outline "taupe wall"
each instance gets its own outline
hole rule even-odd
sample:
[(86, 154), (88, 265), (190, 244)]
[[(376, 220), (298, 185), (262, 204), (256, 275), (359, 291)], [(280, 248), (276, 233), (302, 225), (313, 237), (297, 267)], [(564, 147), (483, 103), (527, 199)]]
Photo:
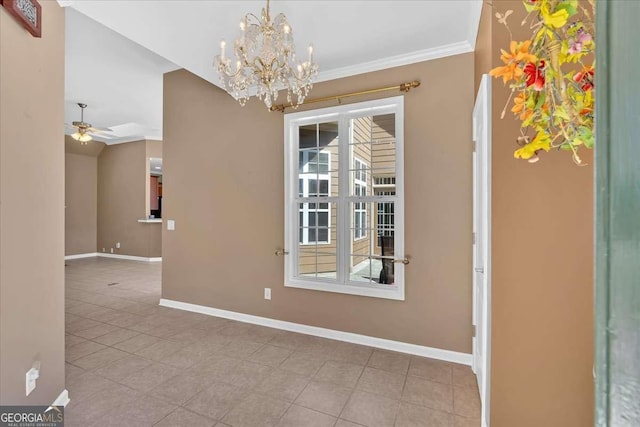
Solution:
[[(64, 140), (61, 127), (64, 122), (64, 13), (56, 2), (44, 1), (42, 5), (42, 38), (32, 38), (4, 8), (0, 8), (0, 305), (0, 405), (50, 405), (65, 388), (64, 367)], [(25, 396), (25, 374), (36, 360), (41, 362), (41, 371), (36, 388), (29, 396)]]
[[(516, 425), (523, 427), (553, 426), (578, 427), (593, 425), (593, 265), (593, 154), (585, 152), (583, 159), (589, 166), (576, 167), (567, 152), (554, 152), (542, 155), (540, 161), (534, 165), (513, 159), (516, 137), (519, 133), (519, 124), (508, 113), (504, 121), (499, 118), (509, 93), (500, 80), (494, 79), (492, 94), (493, 106), (492, 229), (493, 261), (492, 281), (493, 303), (491, 401), (491, 426), (508, 427)], [(477, 74), (485, 73), (490, 68), (499, 64), (499, 49), (508, 47), (509, 37), (505, 27), (493, 22), (490, 38), (478, 38), (491, 46), (478, 47), (478, 52), (485, 52), (492, 57), (476, 61)], [(495, 11), (485, 5), (482, 21), (486, 26), (497, 11), (515, 10), (510, 20), (515, 39), (521, 40), (529, 35), (528, 26), (519, 27), (524, 15), (521, 1), (494, 1)]]
[(97, 157), (104, 147), (103, 143), (94, 141), (86, 145), (82, 145), (67, 136), (65, 142), (65, 255), (92, 253), (96, 252), (97, 242), (97, 178), (98, 166)]
[[(284, 229), (283, 170), (283, 114), (268, 112), (263, 103), (253, 101), (243, 108), (223, 91), (184, 70), (166, 74), (164, 89), (164, 218), (176, 219), (176, 231), (163, 231), (163, 298), (196, 304), (467, 353), (471, 352), (471, 113), (473, 102), (473, 54), (466, 54), (314, 85), (314, 97), (396, 84), (415, 79), (422, 80), (423, 86), (405, 96), (406, 250), (414, 258), (406, 273), (406, 301), (395, 301), (283, 287), (283, 259), (273, 255), (275, 248), (283, 244)], [(272, 287), (272, 301), (263, 300), (263, 287)]]
[[(146, 257), (161, 257), (161, 224), (140, 223), (136, 220), (147, 218), (148, 176), (147, 141), (142, 140), (134, 142), (106, 146), (98, 158), (98, 222), (97, 251), (102, 253), (103, 247), (108, 254), (113, 247), (114, 254), (128, 255)], [(115, 248), (118, 241), (121, 245), (120, 249)]]

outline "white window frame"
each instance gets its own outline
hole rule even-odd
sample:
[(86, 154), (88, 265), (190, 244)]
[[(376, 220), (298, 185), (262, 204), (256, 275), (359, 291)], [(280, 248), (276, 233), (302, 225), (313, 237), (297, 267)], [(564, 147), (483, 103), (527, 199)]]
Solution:
[[(353, 163), (354, 175), (354, 196), (360, 196), (365, 197), (367, 194), (367, 182), (366, 182), (368, 170), (367, 165), (365, 161), (353, 155), (354, 165)], [(354, 241), (358, 241), (367, 238), (367, 221), (368, 217), (367, 212), (367, 204), (364, 202), (354, 202)], [(356, 229), (356, 224), (355, 217), (360, 216), (360, 227)], [(358, 173), (365, 173), (365, 180), (358, 179)], [(364, 194), (360, 195), (357, 190), (358, 186), (364, 189)], [(364, 206), (364, 209), (359, 209), (358, 206)]]
[[(290, 287), (347, 294), (398, 300), (405, 300), (405, 264), (395, 263), (393, 284), (361, 283), (350, 280), (350, 255), (352, 242), (351, 231), (352, 215), (348, 207), (355, 199), (350, 195), (349, 172), (351, 156), (349, 150), (350, 125), (352, 120), (359, 117), (395, 114), (396, 176), (396, 196), (380, 196), (373, 195), (363, 198), (366, 203), (387, 201), (392, 197), (395, 204), (394, 258), (401, 259), (405, 257), (404, 242), (404, 97), (398, 96), (378, 100), (308, 111), (285, 114), (284, 120), (285, 168), (285, 245), (289, 253), (285, 258), (285, 287)], [(339, 194), (326, 198), (328, 203), (336, 203), (338, 222), (335, 226), (337, 237), (337, 279), (317, 277), (304, 277), (298, 274), (299, 230), (298, 187), (298, 154), (299, 126), (329, 122), (339, 122)]]
[[(318, 229), (316, 229), (316, 240), (314, 241), (309, 240), (308, 232), (308, 228), (303, 228), (303, 241), (298, 244), (303, 245), (331, 245), (331, 203), (328, 203), (328, 209), (321, 209), (317, 205), (316, 210), (309, 210), (308, 205), (313, 202), (303, 203), (303, 208), (297, 211), (303, 213), (304, 224), (299, 224), (304, 227), (309, 227), (308, 223), (309, 213), (314, 212), (326, 212), (328, 215), (327, 229), (328, 227), (327, 240), (325, 241), (321, 241), (317, 239), (318, 235)], [(319, 194), (320, 180), (326, 180), (328, 183), (328, 195), (331, 196), (331, 152), (326, 152), (322, 150), (318, 150), (318, 155), (321, 153), (328, 155), (328, 169), (327, 173), (320, 173), (319, 171), (315, 173), (308, 171), (308, 161), (303, 168), (303, 172), (298, 174), (298, 178), (303, 180), (303, 197), (309, 197), (309, 181), (313, 179), (317, 180), (317, 189)], [(321, 203), (315, 203), (319, 205)], [(311, 151), (310, 149), (307, 153)]]

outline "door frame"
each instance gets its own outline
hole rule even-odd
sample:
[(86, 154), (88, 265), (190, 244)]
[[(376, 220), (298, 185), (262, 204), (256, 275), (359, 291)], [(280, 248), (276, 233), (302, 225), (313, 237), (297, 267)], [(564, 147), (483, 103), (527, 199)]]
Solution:
[(640, 380), (640, 369), (635, 351), (640, 347), (640, 318), (637, 313), (640, 302), (640, 291), (638, 287), (640, 247), (640, 192), (637, 187), (640, 180), (640, 145), (637, 141), (637, 118), (640, 113), (640, 88), (637, 83), (637, 68), (640, 63), (640, 53), (635, 42), (640, 35), (637, 17), (640, 13), (640, 2), (596, 1), (596, 59), (597, 63), (596, 86), (598, 91), (596, 96), (595, 197), (595, 389), (595, 426), (640, 425), (640, 414), (637, 403)]
[[(488, 75), (484, 74), (481, 80), (473, 112), (473, 141), (474, 145), (473, 158), (473, 234), (472, 260), (473, 306), (472, 319), (474, 328), (474, 336), (472, 340), (473, 356), (472, 368), (475, 374), (480, 370), (483, 378), (478, 378), (478, 385), (481, 403), (481, 427), (489, 427), (490, 403), (491, 345), (491, 138), (492, 134), (491, 123), (491, 81)], [(479, 265), (476, 255), (476, 245), (481, 245), (484, 257), (483, 265)], [(482, 135), (478, 135), (478, 119), (481, 115)], [(480, 348), (484, 349), (482, 356), (478, 355), (478, 337), (481, 341)], [(484, 203), (479, 204), (477, 199), (479, 193)], [(482, 285), (481, 292), (478, 292), (478, 279)], [(478, 169), (480, 165), (480, 182), (478, 182)]]

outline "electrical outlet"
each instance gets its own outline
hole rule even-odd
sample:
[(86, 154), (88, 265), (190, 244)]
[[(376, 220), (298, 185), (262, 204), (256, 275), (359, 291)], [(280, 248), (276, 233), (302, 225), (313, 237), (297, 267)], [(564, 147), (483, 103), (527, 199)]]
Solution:
[(167, 220), (167, 230), (171, 231), (175, 230), (175, 220)]
[(116, 245), (116, 249), (120, 249), (120, 242), (117, 242)]
[(271, 288), (264, 288), (264, 299), (269, 300), (271, 300)]

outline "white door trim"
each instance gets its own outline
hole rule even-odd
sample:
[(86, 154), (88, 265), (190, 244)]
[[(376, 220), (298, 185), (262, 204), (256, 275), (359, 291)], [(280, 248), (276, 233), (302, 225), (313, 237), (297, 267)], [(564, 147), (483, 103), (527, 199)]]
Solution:
[[(473, 371), (482, 374), (478, 384), (481, 402), (481, 427), (488, 427), (490, 423), (491, 330), (491, 134), (491, 82), (488, 75), (484, 74), (481, 81), (473, 113), (473, 139), (476, 147), (473, 156), (473, 176), (474, 182), (473, 201), (474, 229), (473, 268), (473, 324), (480, 332), (478, 338), (474, 337), (473, 342)], [(482, 259), (477, 260), (477, 249), (482, 252)], [(477, 354), (478, 348), (483, 349), (481, 356)], [(477, 176), (478, 166), (481, 165), (479, 177)], [(478, 280), (480, 280), (481, 287), (478, 292)]]

